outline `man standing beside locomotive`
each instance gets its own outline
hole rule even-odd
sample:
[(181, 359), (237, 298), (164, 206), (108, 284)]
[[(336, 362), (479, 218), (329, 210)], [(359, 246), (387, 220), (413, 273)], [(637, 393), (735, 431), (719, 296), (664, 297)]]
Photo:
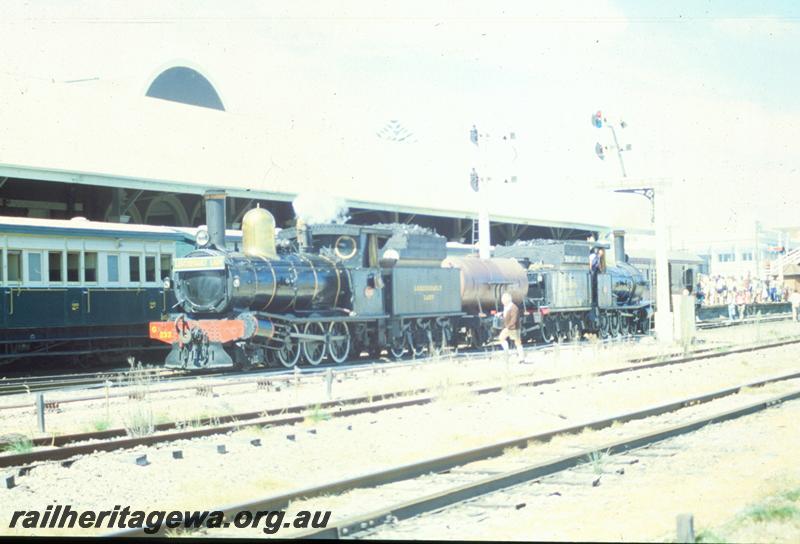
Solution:
[(507, 292), (502, 295), (501, 300), (504, 306), (503, 313), (503, 328), (499, 334), (498, 339), (507, 357), (509, 354), (509, 347), (507, 341), (509, 338), (514, 341), (518, 358), (518, 362), (523, 362), (525, 357), (519, 329), (519, 309), (513, 301), (511, 294)]

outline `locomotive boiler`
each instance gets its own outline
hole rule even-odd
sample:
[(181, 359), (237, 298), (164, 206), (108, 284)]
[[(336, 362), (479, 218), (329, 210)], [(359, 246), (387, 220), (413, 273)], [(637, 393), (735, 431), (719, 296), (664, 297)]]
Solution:
[[(271, 314), (312, 312), (320, 309), (330, 311), (349, 294), (348, 277), (336, 261), (312, 254), (294, 254), (278, 255), (275, 244), (274, 219), (267, 210), (256, 208), (247, 212), (243, 219), (242, 252), (229, 252), (225, 246), (225, 193), (210, 192), (205, 195), (208, 239), (199, 241), (204, 246), (175, 261), (174, 284), (178, 305), (186, 312), (169, 321), (151, 323), (151, 337), (174, 345), (167, 359), (167, 366), (182, 368), (225, 367), (251, 360), (261, 350), (253, 350), (249, 344), (267, 345), (275, 338), (286, 337), (287, 325), (271, 319)], [(263, 353), (254, 359), (263, 359)]]

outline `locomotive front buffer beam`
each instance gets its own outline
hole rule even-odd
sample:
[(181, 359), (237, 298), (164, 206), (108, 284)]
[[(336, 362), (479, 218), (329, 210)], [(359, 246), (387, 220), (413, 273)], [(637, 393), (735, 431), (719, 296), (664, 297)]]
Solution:
[(151, 322), (149, 329), (151, 339), (157, 340), (171, 345), (172, 349), (166, 358), (166, 367), (195, 370), (199, 369), (228, 368), (234, 366), (235, 362), (231, 352), (237, 351), (237, 343), (250, 339), (257, 339), (266, 342), (275, 335), (275, 328), (270, 320), (258, 317), (250, 313), (242, 313), (234, 319), (214, 319), (192, 320), (182, 315), (173, 320), (160, 322)]

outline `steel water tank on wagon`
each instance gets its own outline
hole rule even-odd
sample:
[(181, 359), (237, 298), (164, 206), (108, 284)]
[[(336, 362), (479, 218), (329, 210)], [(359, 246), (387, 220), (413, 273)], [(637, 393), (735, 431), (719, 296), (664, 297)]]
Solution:
[(521, 304), (529, 286), (525, 269), (515, 259), (509, 258), (502, 258), (482, 259), (474, 257), (448, 257), (442, 261), (442, 268), (456, 268), (460, 270), (461, 301), (463, 310), (472, 312), (481, 310), (486, 311), (493, 309), (499, 302), (501, 294), (506, 291), (510, 292), (515, 303)]

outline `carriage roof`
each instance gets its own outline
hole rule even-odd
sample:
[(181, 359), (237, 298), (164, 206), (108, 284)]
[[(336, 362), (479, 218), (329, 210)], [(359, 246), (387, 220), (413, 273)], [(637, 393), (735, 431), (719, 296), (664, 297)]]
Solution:
[[(193, 242), (197, 229), (190, 227), (159, 226), (92, 221), (78, 217), (68, 220), (0, 216), (0, 233), (10, 233), (49, 236), (67, 236), (104, 238), (108, 237), (121, 238), (168, 240)], [(234, 241), (241, 238), (241, 231), (228, 230), (225, 235), (229, 240)]]

